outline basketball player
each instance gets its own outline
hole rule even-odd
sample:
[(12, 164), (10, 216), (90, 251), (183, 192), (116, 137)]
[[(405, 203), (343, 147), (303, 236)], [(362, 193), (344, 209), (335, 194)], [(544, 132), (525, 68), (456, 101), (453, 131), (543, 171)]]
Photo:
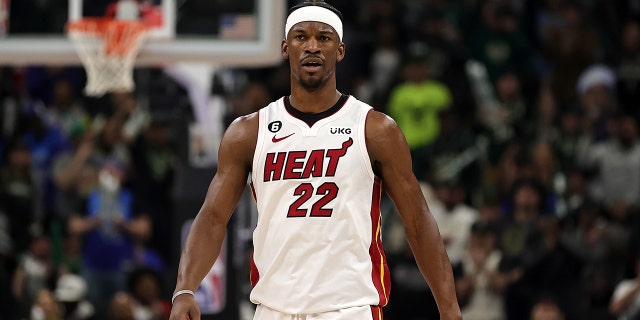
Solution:
[(383, 188), (394, 201), (403, 219), (408, 240), (420, 269), (434, 294), (442, 319), (461, 319), (450, 264), (435, 222), (430, 213), (417, 181), (412, 172), (409, 150), (403, 135), (393, 120), (353, 97), (336, 91), (336, 64), (345, 57), (341, 13), (322, 1), (307, 1), (290, 9), (285, 28), (286, 39), (281, 44), (282, 57), (290, 62), (291, 95), (281, 98), (255, 113), (238, 118), (229, 126), (220, 145), (218, 170), (210, 185), (205, 201), (193, 224), (181, 257), (173, 300), (171, 320), (200, 319), (200, 312), (193, 294), (219, 254), (229, 218), (246, 186), (247, 175), (251, 174), (251, 186), (258, 210), (258, 223), (253, 235), (254, 250), (251, 277), (253, 288), (249, 299), (258, 306), (254, 319), (265, 320), (303, 319), (308, 320), (382, 320), (382, 307), (388, 302), (390, 278), (381, 241), (380, 199)]

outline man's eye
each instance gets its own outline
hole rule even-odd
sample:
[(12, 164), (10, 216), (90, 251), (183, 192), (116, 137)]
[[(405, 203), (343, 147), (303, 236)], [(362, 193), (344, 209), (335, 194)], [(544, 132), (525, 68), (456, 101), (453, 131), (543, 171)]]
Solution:
[(300, 40), (304, 40), (305, 38), (305, 36), (303, 35), (298, 35), (297, 34), (296, 39)]

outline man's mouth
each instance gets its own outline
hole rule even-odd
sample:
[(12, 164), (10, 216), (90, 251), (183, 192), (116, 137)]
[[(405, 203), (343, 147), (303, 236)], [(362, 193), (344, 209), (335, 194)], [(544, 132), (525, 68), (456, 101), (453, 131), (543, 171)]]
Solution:
[(302, 65), (303, 70), (307, 71), (308, 72), (315, 72), (319, 70), (323, 66), (322, 61), (314, 59), (310, 59), (308, 60), (303, 62)]

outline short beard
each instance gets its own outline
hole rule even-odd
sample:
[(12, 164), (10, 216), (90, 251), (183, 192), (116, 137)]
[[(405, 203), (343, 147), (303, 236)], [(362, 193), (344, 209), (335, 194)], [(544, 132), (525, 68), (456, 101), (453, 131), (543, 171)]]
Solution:
[(302, 79), (299, 80), (300, 85), (306, 90), (309, 91), (314, 91), (322, 87), (326, 82), (323, 78), (311, 77), (313, 78), (308, 78), (304, 80)]

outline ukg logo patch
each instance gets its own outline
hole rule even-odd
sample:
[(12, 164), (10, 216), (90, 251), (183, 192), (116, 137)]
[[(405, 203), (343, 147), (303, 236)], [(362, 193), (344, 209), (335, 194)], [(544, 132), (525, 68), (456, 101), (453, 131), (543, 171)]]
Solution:
[(352, 133), (352, 129), (347, 127), (330, 127), (329, 132), (332, 135), (349, 135)]

